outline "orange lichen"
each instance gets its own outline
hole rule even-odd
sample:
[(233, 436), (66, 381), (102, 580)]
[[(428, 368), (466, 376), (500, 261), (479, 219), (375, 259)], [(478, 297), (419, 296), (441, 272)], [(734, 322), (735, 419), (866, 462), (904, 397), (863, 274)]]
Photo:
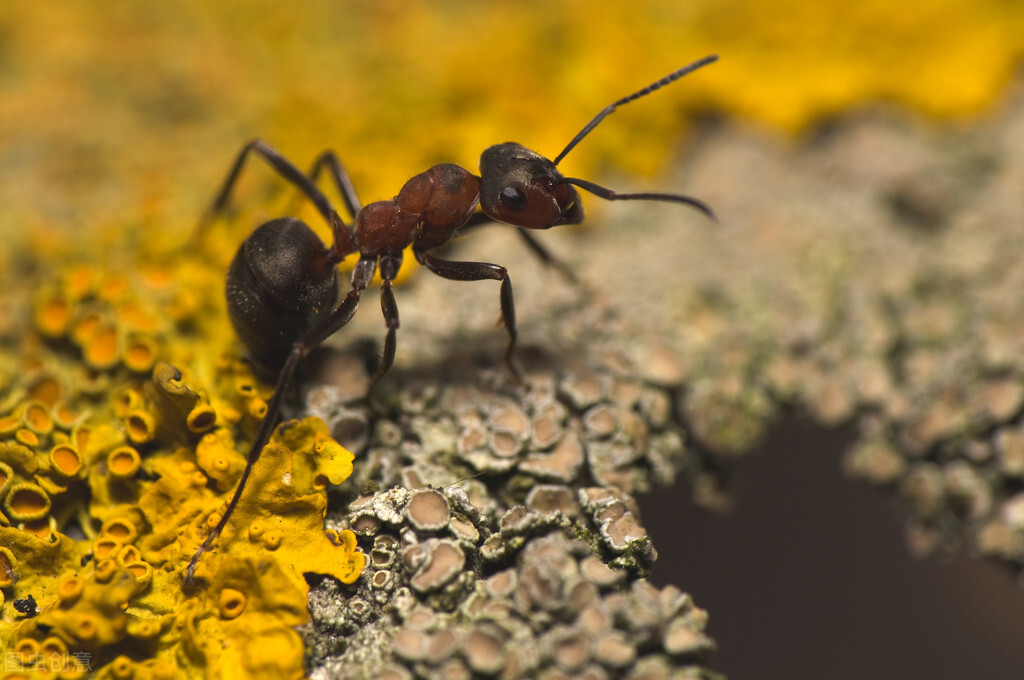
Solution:
[(43, 488), (35, 484), (24, 482), (12, 485), (8, 492), (4, 501), (5, 514), (14, 522), (24, 522), (41, 519), (47, 516), (51, 507), (51, 501), (49, 496)]
[(87, 365), (99, 369), (110, 369), (120, 361), (119, 339), (116, 327), (107, 323), (100, 323), (83, 342), (83, 354)]
[(117, 571), (118, 565), (115, 559), (108, 558), (106, 559), (100, 559), (97, 561), (93, 575), (94, 580), (99, 583), (109, 583)]
[(302, 677), (302, 642), (292, 627), (308, 621), (304, 595), (291, 586), (275, 562), (266, 560), (257, 562), (225, 555), (214, 557), (201, 565), (202, 576), (211, 583), (204, 596), (189, 601), (173, 614), (173, 628), (181, 642), (175, 649), (174, 658), (182, 668), (195, 669), (189, 674), (205, 677)]
[(141, 561), (141, 552), (135, 545), (126, 545), (116, 553), (115, 558), (119, 565), (123, 566), (127, 564), (139, 562)]
[(14, 527), (0, 527), (0, 551), (5, 563), (0, 565), (0, 586), (5, 575), (16, 587), (15, 595), (36, 593), (40, 608), (44, 608), (51, 602), (39, 595), (43, 593), (55, 593), (60, 582), (67, 578), (69, 565), (81, 566), (81, 559), (88, 551), (88, 545), (77, 542), (59, 533), (50, 538), (41, 538)]
[(154, 339), (145, 335), (135, 335), (127, 340), (124, 352), (124, 364), (130, 370), (139, 373), (147, 373), (152, 370), (157, 357), (158, 350)]
[(56, 295), (41, 297), (37, 302), (35, 312), (35, 322), (36, 326), (42, 334), (51, 337), (60, 337), (66, 334), (71, 320), (71, 305), (67, 299), (61, 295)]
[(39, 519), (24, 521), (16, 525), (25, 533), (44, 540), (51, 540), (56, 530), (56, 519), (50, 515)]
[(190, 432), (197, 434), (203, 433), (211, 429), (216, 423), (216, 413), (212, 407), (208, 404), (200, 403), (187, 414), (186, 419), (186, 425)]
[(134, 667), (135, 665), (131, 658), (122, 655), (115, 658), (109, 665), (110, 676), (116, 680), (129, 680), (135, 676)]
[(15, 433), (15, 440), (19, 443), (27, 447), (34, 448), (39, 446), (40, 440), (37, 434), (31, 430), (26, 428), (19, 428)]
[(133, 409), (127, 413), (124, 420), (125, 430), (130, 441), (135, 445), (145, 444), (153, 440), (156, 435), (156, 422), (154, 417), (149, 411), (141, 409)]
[(137, 584), (142, 588), (148, 586), (152, 581), (154, 574), (154, 570), (151, 564), (141, 560), (124, 562), (122, 566), (135, 578)]
[(61, 583), (58, 589), (58, 595), (62, 606), (70, 606), (74, 604), (82, 594), (84, 587), (84, 581), (77, 576), (73, 576)]
[(54, 424), (47, 405), (39, 401), (31, 400), (23, 404), (20, 410), (22, 419), (25, 425), (35, 434), (41, 436), (49, 434), (52, 430)]
[(232, 588), (225, 588), (221, 591), (219, 605), (219, 613), (222, 619), (233, 619), (240, 615), (244, 610), (246, 601), (245, 594)]
[(62, 443), (54, 446), (50, 451), (49, 458), (52, 470), (53, 470), (63, 477), (72, 478), (78, 476), (84, 469), (82, 458), (77, 449), (69, 443)]
[(0, 436), (4, 436), (15, 433), (22, 423), (21, 418), (20, 418), (14, 414), (0, 417)]
[(124, 544), (129, 544), (135, 541), (138, 536), (138, 529), (135, 522), (125, 517), (117, 517), (115, 516), (107, 519), (101, 526), (101, 534), (105, 534), (111, 538)]
[(112, 645), (125, 639), (130, 618), (126, 609), (132, 598), (139, 593), (140, 587), (133, 576), (126, 571), (116, 569), (102, 571), (103, 580), (96, 579), (99, 569), (97, 564), (97, 573), (83, 583), (81, 591), (73, 601), (61, 599), (59, 606), (46, 609), (37, 617), (26, 622), (22, 627), (22, 640), (31, 639), (26, 633), (31, 634), (38, 630), (51, 631), (67, 641), (70, 648), (78, 650), (95, 650)]
[(64, 391), (59, 380), (50, 375), (43, 375), (31, 385), (27, 396), (31, 400), (39, 401), (51, 407), (58, 403)]
[(121, 479), (129, 479), (135, 476), (138, 472), (141, 466), (141, 458), (137, 450), (130, 446), (121, 446), (111, 451), (107, 459), (107, 464), (110, 474), (115, 477)]
[[(249, 481), (252, 486), (221, 540), (199, 565), (200, 589), (186, 594), (181, 583), (184, 566), (217, 518), (244, 465), (243, 449), (265, 410), (265, 394), (243, 362), (215, 351), (197, 376), (156, 360), (163, 352), (194, 354), (162, 336), (162, 315), (148, 311), (159, 302), (132, 298), (134, 288), (85, 266), (63, 276), (59, 293), (69, 304), (69, 320), (60, 342), (42, 346), (45, 360), (26, 362), (25, 382), (35, 387), (0, 415), (11, 424), (0, 431), (0, 497), (4, 511), (0, 525), (0, 581), (6, 600), (33, 594), (42, 613), (37, 618), (0, 621), (0, 645), (34, 650), (54, 635), (66, 643), (66, 653), (124, 649), (124, 657), (104, 653), (103, 669), (88, 669), (114, 677), (175, 677), (175, 667), (191, 677), (235, 673), (244, 668), (281, 677), (301, 676), (302, 643), (292, 627), (305, 621), (306, 572), (332, 573), (349, 583), (358, 578), (364, 561), (352, 535), (323, 531), (326, 480), (341, 482), (351, 473), (352, 456), (330, 439), (319, 420), (289, 424), (268, 448)], [(129, 338), (125, 355), (105, 363), (89, 350), (113, 338)], [(138, 375), (150, 357), (132, 356), (132, 341), (153, 352), (151, 378)], [(89, 539), (75, 542), (60, 532), (70, 522), (77, 522)], [(164, 282), (160, 295), (177, 294)], [(262, 522), (266, 528), (250, 532), (248, 526)], [(70, 343), (80, 354), (63, 355)], [(147, 332), (133, 325), (148, 319)], [(122, 319), (116, 309), (133, 310)], [(68, 666), (67, 675), (85, 670)], [(223, 274), (210, 274), (210, 285)], [(233, 655), (244, 649), (245, 660)]]

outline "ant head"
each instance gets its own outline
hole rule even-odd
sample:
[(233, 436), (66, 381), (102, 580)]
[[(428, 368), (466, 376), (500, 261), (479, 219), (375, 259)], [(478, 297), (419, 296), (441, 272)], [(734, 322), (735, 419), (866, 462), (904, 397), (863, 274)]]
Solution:
[(606, 200), (639, 200), (671, 202), (689, 205), (714, 220), (715, 216), (711, 209), (700, 200), (685, 195), (664, 193), (620, 193), (585, 180), (562, 176), (555, 166), (605, 118), (619, 107), (649, 94), (716, 60), (717, 56), (711, 55), (681, 68), (659, 80), (607, 106), (584, 127), (552, 161), (516, 143), (510, 142), (489, 147), (481, 156), (480, 206), (487, 217), (524, 228), (544, 229), (563, 224), (574, 224), (583, 221), (583, 209), (575, 186)]
[(580, 223), (583, 218), (583, 210), (578, 193), (560, 174), (552, 161), (513, 141), (488, 147), (481, 156), (480, 206), (484, 213), (493, 219), (520, 227), (534, 229), (546, 229), (558, 225)]

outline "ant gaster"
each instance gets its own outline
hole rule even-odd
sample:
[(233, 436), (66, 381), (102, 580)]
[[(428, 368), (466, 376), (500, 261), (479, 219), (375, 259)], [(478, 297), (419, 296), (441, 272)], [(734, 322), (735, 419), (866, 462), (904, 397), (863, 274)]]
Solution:
[[(607, 106), (584, 127), (552, 161), (512, 141), (487, 148), (480, 158), (480, 177), (455, 164), (438, 164), (407, 181), (395, 198), (362, 206), (346, 171), (333, 151), (322, 153), (308, 175), (259, 138), (243, 146), (215, 200), (199, 225), (201, 230), (224, 210), (246, 158), (252, 151), (262, 156), (279, 175), (298, 188), (332, 227), (333, 244), (328, 249), (306, 223), (294, 217), (277, 218), (258, 227), (241, 245), (228, 270), (226, 289), (229, 318), (258, 369), (278, 375), (276, 385), (234, 493), (216, 524), (188, 564), (185, 583), (191, 583), (198, 559), (221, 534), (239, 500), (253, 466), (275, 426), (283, 399), (301, 359), (350, 321), (362, 295), (379, 270), (381, 281), (381, 306), (387, 329), (381, 362), (370, 384), (370, 390), (393, 365), (399, 317), (392, 284), (402, 264), (404, 251), (409, 247), (419, 263), (442, 278), (462, 281), (499, 280), (501, 313), (508, 340), (503, 360), (514, 379), (520, 379), (512, 358), (517, 338), (512, 286), (506, 268), (497, 264), (445, 260), (430, 252), (448, 243), (460, 229), (495, 220), (516, 226), (532, 251), (548, 264), (559, 264), (526, 230), (580, 223), (584, 218), (577, 187), (607, 200), (647, 200), (687, 204), (714, 219), (711, 209), (697, 198), (667, 193), (619, 193), (588, 181), (562, 176), (555, 167), (585, 136), (618, 107), (653, 92), (718, 59), (713, 54), (681, 68), (642, 89)], [(346, 225), (315, 182), (325, 167), (337, 186), (352, 222)], [(359, 253), (349, 289), (339, 304), (336, 265), (353, 253)]]

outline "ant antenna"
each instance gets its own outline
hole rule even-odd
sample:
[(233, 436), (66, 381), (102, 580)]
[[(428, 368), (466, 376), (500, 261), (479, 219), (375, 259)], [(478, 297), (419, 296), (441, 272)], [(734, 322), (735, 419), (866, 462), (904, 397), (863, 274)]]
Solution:
[(559, 184), (571, 184), (578, 187), (603, 199), (611, 201), (626, 200), (638, 200), (672, 202), (688, 205), (700, 211), (713, 221), (717, 222), (718, 218), (711, 208), (704, 202), (692, 197), (680, 194), (658, 193), (620, 193), (592, 182), (576, 178), (563, 177), (555, 180)]
[[(605, 118), (619, 107), (649, 94), (718, 59), (718, 55), (709, 55), (679, 69), (657, 81), (607, 106), (600, 112), (574, 137), (560, 154), (554, 160), (552, 164), (556, 165)], [(683, 195), (663, 193), (619, 193), (589, 181), (576, 178), (560, 177), (554, 181), (560, 184), (571, 184), (606, 200), (643, 200), (682, 203), (697, 209), (713, 221), (717, 221), (717, 217), (708, 205), (698, 199)]]
[(479, 477), (483, 475), (485, 471), (481, 470), (474, 474), (459, 479), (443, 487), (444, 491), (448, 489), (462, 483)]
[[(619, 107), (653, 92), (704, 66), (717, 61), (718, 55), (709, 55), (677, 70), (644, 88), (609, 105), (600, 112), (573, 138), (562, 152), (556, 156), (553, 162), (555, 166), (588, 134), (606, 117)], [(616, 198), (624, 199), (625, 195), (620, 195)]]

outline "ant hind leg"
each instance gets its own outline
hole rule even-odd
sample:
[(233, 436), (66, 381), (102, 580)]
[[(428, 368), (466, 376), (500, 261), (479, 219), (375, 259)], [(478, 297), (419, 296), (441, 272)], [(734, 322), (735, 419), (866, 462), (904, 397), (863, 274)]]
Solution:
[(322, 171), (326, 167), (330, 176), (333, 180), (345, 204), (350, 216), (354, 219), (361, 207), (359, 199), (350, 176), (336, 153), (331, 150), (326, 150), (319, 155), (312, 165), (308, 175), (314, 182), (318, 181)]
[(255, 152), (264, 158), (273, 169), (282, 177), (297, 188), (311, 200), (328, 224), (332, 223), (331, 215), (335, 212), (327, 198), (311, 179), (283, 155), (260, 138), (255, 138), (244, 145), (238, 154), (219, 192), (208, 210), (204, 213), (196, 230), (197, 235), (202, 235), (215, 218), (223, 212), (227, 205), (232, 191), (239, 178), (246, 159), (251, 152)]

